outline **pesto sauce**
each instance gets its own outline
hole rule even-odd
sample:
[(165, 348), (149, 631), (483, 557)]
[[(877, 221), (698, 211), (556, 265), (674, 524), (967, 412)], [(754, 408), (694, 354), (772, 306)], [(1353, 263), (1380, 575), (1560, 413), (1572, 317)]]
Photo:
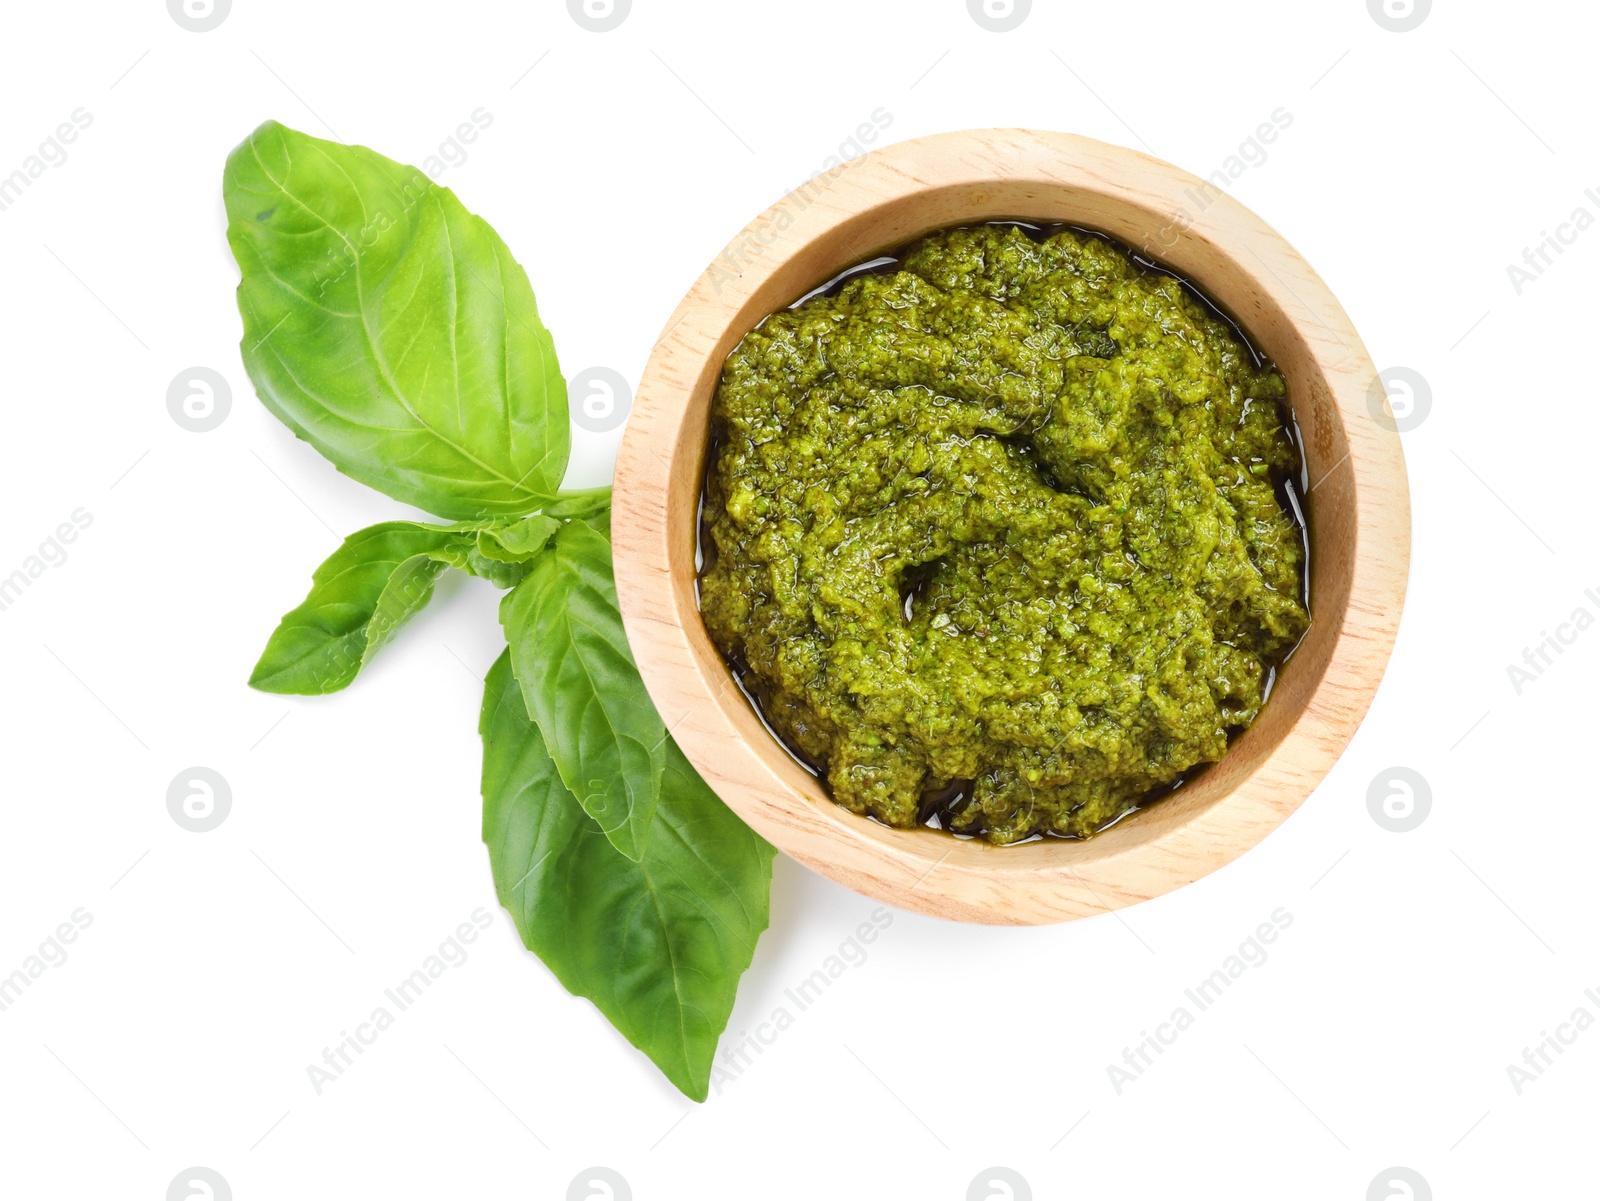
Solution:
[(1273, 670), (1306, 631), (1304, 530), (1282, 498), (1300, 469), (1281, 376), (1186, 285), (1096, 233), (998, 223), (933, 233), (883, 265), (767, 318), (728, 356), (715, 400), (703, 519), (702, 616), (772, 729), (824, 778), (839, 805), (899, 828), (929, 823), (1004, 844), (1043, 834), (1085, 838), (1221, 754), (1262, 708)]

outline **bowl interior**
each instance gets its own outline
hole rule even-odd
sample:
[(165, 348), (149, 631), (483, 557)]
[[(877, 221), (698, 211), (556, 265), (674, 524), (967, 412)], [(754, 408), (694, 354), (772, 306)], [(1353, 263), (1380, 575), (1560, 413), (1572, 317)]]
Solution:
[[(666, 514), (674, 598), (702, 676), (713, 683), (715, 702), (746, 740), (775, 750), (769, 762), (792, 793), (859, 827), (860, 837), (955, 868), (968, 861), (989, 871), (1026, 873), (1046, 865), (1088, 865), (1160, 837), (1208, 810), (1262, 765), (1296, 723), (1327, 670), (1349, 601), (1355, 543), (1354, 478), (1344, 426), (1316, 357), (1297, 323), (1257, 282), (1263, 263), (1240, 263), (1170, 211), (1062, 180), (1039, 178), (942, 185), (885, 200), (834, 222), (755, 283), (687, 384), (690, 396), (673, 448)], [(1182, 275), (1224, 308), (1283, 373), (1301, 437), (1309, 493), (1306, 497), (1311, 541), (1311, 625), (1305, 639), (1281, 670), (1264, 711), (1221, 760), (1174, 793), (1087, 841), (1048, 839), (1005, 848), (925, 831), (896, 831), (838, 808), (817, 781), (779, 748), (731, 680), (725, 663), (698, 618), (695, 596), (694, 546), (712, 399), (724, 360), (744, 334), (766, 317), (847, 268), (939, 228), (999, 219), (1068, 223), (1104, 232)]]

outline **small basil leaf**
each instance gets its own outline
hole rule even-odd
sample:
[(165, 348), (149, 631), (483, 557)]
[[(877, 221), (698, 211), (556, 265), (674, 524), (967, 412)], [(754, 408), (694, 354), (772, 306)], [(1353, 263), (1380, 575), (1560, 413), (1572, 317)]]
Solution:
[(491, 526), (480, 531), (477, 537), (477, 549), (482, 555), (508, 563), (525, 563), (543, 550), (563, 522), (551, 516), (535, 515), (514, 522)]
[(503, 599), (500, 612), (517, 678), (521, 681), (528, 714), (539, 725), (562, 778), (621, 853), (640, 860), (652, 825), (665, 758), (666, 729), (638, 675), (618, 610), (608, 541), (588, 525), (575, 521), (563, 527), (547, 551), (534, 561), (528, 577)]
[(538, 728), (528, 718), (506, 653), (488, 673), (480, 725), (483, 742), (483, 829), (500, 903), (511, 913), (525, 945), (542, 959), (571, 993), (589, 998), (628, 1041), (651, 1058), (676, 1087), (697, 1102), (706, 1099), (717, 1041), (729, 1018), (741, 974), (749, 967), (758, 937), (768, 924), (773, 849), (728, 810), (669, 741), (661, 796), (647, 850), (638, 864), (619, 854), (563, 783)]
[(606, 487), (565, 494), (543, 509), (547, 515), (573, 520), (583, 521), (609, 540), (612, 496), (612, 487)]
[(390, 522), (369, 527), (350, 536), (314, 573), (312, 587), (305, 601), (283, 617), (250, 677), (249, 685), (265, 692), (316, 696), (342, 689), (354, 679), (362, 665), (431, 598), (436, 577), (447, 564), (463, 559), (472, 542), (470, 534), (409, 522)]
[(422, 173), (361, 147), (323, 141), (268, 121), (230, 154), (224, 176), (229, 242), (241, 270), (238, 300), (244, 326), (242, 358), (259, 395), (270, 410), (344, 472), (394, 498), (452, 519), (524, 515), (555, 496), (568, 459), (570, 436), (566, 386), (525, 272), (492, 228)]
[(609, 542), (611, 535), (610, 527), (612, 510), (608, 507), (579, 519), (597, 532)]
[(488, 581), (498, 588), (505, 590), (514, 588), (527, 574), (531, 565), (525, 560), (509, 561), (503, 558), (490, 557), (481, 552), (480, 544), (468, 544), (464, 549), (459, 563), (452, 561), (452, 565)]
[(559, 497), (544, 507), (543, 512), (549, 516), (561, 518), (586, 518), (609, 510), (612, 503), (612, 489), (610, 485), (598, 488), (567, 493)]

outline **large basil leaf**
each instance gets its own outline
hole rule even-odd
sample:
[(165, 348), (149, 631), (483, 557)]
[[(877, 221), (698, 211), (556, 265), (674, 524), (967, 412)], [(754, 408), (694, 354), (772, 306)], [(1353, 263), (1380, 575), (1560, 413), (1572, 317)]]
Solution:
[(644, 687), (627, 642), (617, 604), (608, 540), (589, 525), (575, 520), (561, 528), (548, 550), (535, 560), (527, 577), (503, 599), (500, 612), (517, 678), (521, 683), (528, 715), (539, 725), (563, 781), (620, 852), (636, 861), (642, 857), (652, 827), (665, 759), (666, 729)]
[(661, 794), (647, 851), (637, 864), (619, 853), (563, 783), (537, 726), (528, 719), (508, 653), (488, 673), (480, 725), (483, 742), (483, 829), (500, 902), (512, 914), (525, 945), (541, 958), (570, 992), (589, 998), (629, 1041), (651, 1058), (678, 1089), (699, 1102), (706, 1099), (717, 1041), (728, 1021), (740, 976), (750, 965), (757, 939), (768, 923), (772, 848), (733, 815), (699, 778), (670, 740)]
[(242, 273), (237, 297), (244, 325), (242, 358), (259, 395), (270, 410), (348, 475), (406, 503), (452, 519), (524, 515), (554, 496), (564, 472), (571, 441), (565, 383), (525, 272), (490, 226), (417, 170), (360, 147), (327, 142), (267, 121), (228, 157), (224, 180), (229, 242)]
[(248, 681), (259, 690), (282, 694), (320, 695), (344, 689), (383, 644), (430, 601), (437, 576), (448, 565), (476, 574), (503, 588), (513, 587), (528, 574), (528, 561), (538, 554), (558, 524), (554, 519), (535, 517), (504, 525), (477, 523), (437, 526), (405, 521), (382, 523), (352, 534), (316, 571), (307, 600), (282, 618)]

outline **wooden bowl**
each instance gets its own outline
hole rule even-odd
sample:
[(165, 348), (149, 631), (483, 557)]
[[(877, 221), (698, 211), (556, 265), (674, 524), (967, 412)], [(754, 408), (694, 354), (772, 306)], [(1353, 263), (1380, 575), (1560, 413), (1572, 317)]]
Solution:
[[(1369, 403), (1375, 368), (1344, 311), (1309, 265), (1271, 228), (1217, 187), (1146, 155), (1076, 136), (1025, 130), (981, 130), (925, 137), (876, 150), (813, 179), (754, 220), (695, 284), (670, 320), (641, 378), (616, 467), (613, 527), (617, 587), (627, 632), (643, 678), (665, 721), (695, 767), (731, 808), (780, 850), (858, 892), (911, 910), (964, 921), (1021, 924), (1061, 921), (1110, 910), (1168, 892), (1224, 865), (1263, 838), (1306, 798), (1342, 752), (1368, 707), (1389, 658), (1405, 592), (1409, 551), (1409, 493), (1400, 443), (1380, 389)], [(1312, 623), (1257, 720), (1218, 763), (1173, 794), (1086, 841), (1047, 839), (1005, 848), (923, 830), (896, 830), (844, 810), (777, 743), (737, 687), (702, 623), (695, 596), (697, 507), (703, 484), (710, 404), (726, 357), (748, 330), (842, 270), (939, 228), (1005, 218), (1069, 223), (1105, 232), (1190, 279), (1228, 310), (1284, 375), (1303, 441), (1310, 491)]]

